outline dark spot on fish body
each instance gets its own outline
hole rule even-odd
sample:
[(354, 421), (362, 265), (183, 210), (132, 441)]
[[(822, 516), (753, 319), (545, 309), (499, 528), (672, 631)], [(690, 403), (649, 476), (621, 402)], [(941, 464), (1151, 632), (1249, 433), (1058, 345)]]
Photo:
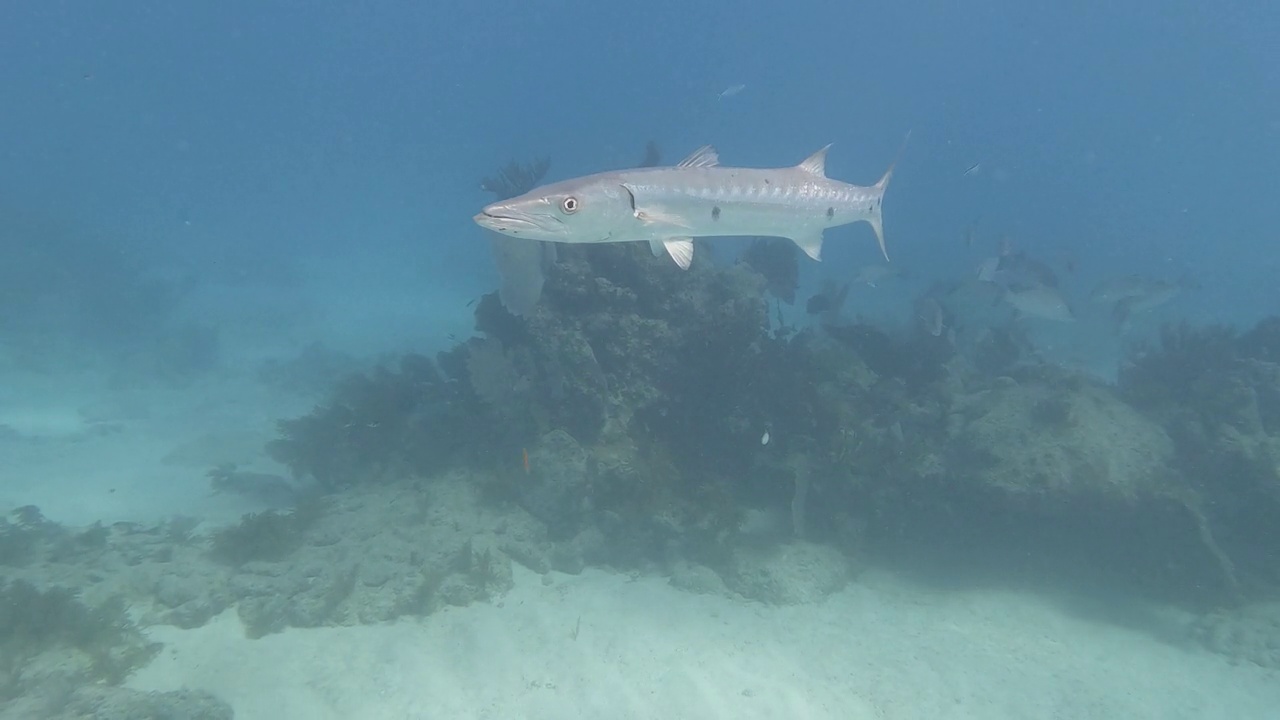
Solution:
[(713, 206), (711, 214), (713, 220), (719, 220), (721, 213), (721, 208), (718, 206)]
[(826, 211), (826, 216), (828, 220), (833, 219), (834, 215), (834, 207), (829, 206)]

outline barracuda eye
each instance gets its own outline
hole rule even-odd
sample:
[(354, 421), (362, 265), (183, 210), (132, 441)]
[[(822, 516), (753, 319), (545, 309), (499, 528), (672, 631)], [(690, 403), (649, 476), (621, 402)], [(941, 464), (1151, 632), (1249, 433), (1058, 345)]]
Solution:
[(568, 196), (563, 199), (561, 203), (561, 208), (564, 213), (568, 215), (572, 215), (578, 211), (580, 204), (577, 198), (572, 196)]

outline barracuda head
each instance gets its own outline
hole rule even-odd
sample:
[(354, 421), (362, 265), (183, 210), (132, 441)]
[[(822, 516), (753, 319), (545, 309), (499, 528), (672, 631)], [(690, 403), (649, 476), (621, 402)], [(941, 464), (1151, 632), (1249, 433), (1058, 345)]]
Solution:
[(475, 222), (485, 228), (513, 237), (533, 240), (570, 243), (623, 242), (626, 230), (637, 223), (631, 194), (614, 174), (607, 173), (539, 187), (521, 196), (491, 204), (474, 217)]

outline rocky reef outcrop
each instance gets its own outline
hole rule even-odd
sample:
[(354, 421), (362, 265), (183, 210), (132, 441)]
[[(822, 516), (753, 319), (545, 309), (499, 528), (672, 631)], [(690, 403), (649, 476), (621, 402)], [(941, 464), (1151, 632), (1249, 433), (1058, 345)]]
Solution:
[[(832, 546), (853, 560), (902, 544), (944, 542), (961, 535), (984, 546), (1022, 542), (1081, 567), (1097, 566), (1105, 580), (1200, 606), (1231, 602), (1274, 585), (1237, 544), (1231, 520), (1220, 513), (1221, 493), (1206, 484), (1188, 434), (1203, 436), (1206, 408), (1187, 414), (1186, 382), (1219, 383), (1212, 358), (1190, 358), (1178, 342), (1137, 359), (1117, 388), (1033, 360), (1008, 357), (999, 365), (959, 352), (946, 338), (922, 332), (893, 333), (858, 322), (798, 330), (772, 315), (765, 277), (746, 263), (720, 268), (704, 262), (683, 273), (637, 246), (565, 247), (548, 275), (539, 307), (517, 318), (492, 294), (476, 305), (477, 335), (432, 359), (410, 356), (399, 367), (349, 381), (310, 416), (285, 422), (273, 452), (298, 473), (313, 475), (331, 488), (467, 467), (490, 502), (516, 504), (543, 525), (561, 569), (583, 564), (673, 568), (690, 561), (712, 569), (731, 591), (749, 552), (762, 556), (798, 539)], [(1259, 326), (1232, 361), (1233, 414), (1211, 433), (1250, 481), (1251, 493), (1275, 492), (1267, 473), (1271, 444), (1265, 331)], [(1222, 386), (1199, 395), (1221, 405)]]

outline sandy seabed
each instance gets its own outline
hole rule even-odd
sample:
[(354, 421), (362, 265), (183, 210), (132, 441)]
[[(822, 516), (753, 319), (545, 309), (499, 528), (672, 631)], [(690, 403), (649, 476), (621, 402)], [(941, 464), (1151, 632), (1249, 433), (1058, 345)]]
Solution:
[(1280, 717), (1280, 674), (1250, 665), (1235, 666), (1208, 651), (1168, 644), (1146, 634), (1073, 617), (1036, 596), (1012, 593), (939, 592), (913, 586), (881, 573), (867, 573), (846, 590), (815, 606), (777, 607), (681, 592), (662, 580), (589, 571), (580, 576), (540, 576), (517, 569), (516, 588), (497, 603), (450, 609), (423, 619), (377, 626), (289, 630), (257, 640), (247, 640), (233, 611), (200, 629), (152, 628), (152, 636), (167, 646), (160, 657), (131, 680), (129, 686), (144, 690), (206, 689), (229, 701), (243, 720), (298, 718), (614, 719), (739, 718), (841, 719), (1068, 718), (1236, 719)]

